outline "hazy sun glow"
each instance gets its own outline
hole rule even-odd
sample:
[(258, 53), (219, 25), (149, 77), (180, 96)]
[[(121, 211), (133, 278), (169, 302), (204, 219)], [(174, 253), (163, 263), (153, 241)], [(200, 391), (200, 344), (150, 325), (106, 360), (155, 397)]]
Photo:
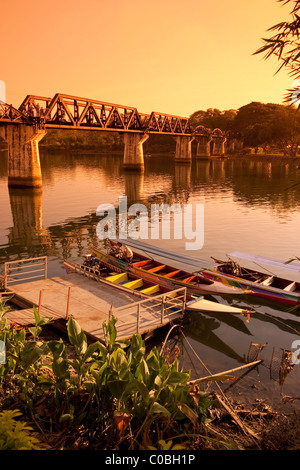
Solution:
[(252, 55), (255, 50), (262, 45), (261, 37), (267, 36), (266, 29), (287, 18), (291, 5), (280, 6), (276, 0), (161, 0), (116, 0), (112, 1), (100, 0), (1, 0), (1, 35), (2, 39), (0, 79), (6, 83), (6, 101), (18, 107), (28, 93), (51, 97), (57, 92), (137, 107), (140, 112), (160, 111), (166, 113), (188, 116), (196, 110), (214, 107), (222, 110), (234, 109), (254, 101), (281, 103), (286, 90), (291, 87), (292, 80), (284, 71), (274, 76), (277, 66), (275, 59), (264, 61), (262, 57)]

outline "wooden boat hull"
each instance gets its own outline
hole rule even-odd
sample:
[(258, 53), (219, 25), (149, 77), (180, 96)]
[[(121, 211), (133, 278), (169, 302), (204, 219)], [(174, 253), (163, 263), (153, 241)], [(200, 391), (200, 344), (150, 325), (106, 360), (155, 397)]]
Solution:
[[(147, 299), (151, 300), (151, 296), (162, 294), (166, 293), (166, 300), (169, 296), (173, 296), (174, 288), (163, 287), (156, 283), (148, 282), (141, 278), (125, 271), (119, 270), (114, 270), (115, 266), (111, 265), (108, 263), (104, 263), (110, 271), (110, 275), (105, 277), (97, 274), (97, 271), (82, 264), (73, 263), (68, 260), (64, 260), (64, 266), (68, 273), (75, 272), (86, 275), (97, 281), (104, 283), (113, 287), (117, 290), (125, 291), (141, 299)], [(186, 297), (185, 313), (198, 312), (208, 312), (229, 313), (247, 315), (248, 311), (244, 309), (231, 306), (212, 301), (207, 300), (202, 297), (194, 297), (187, 294)], [(175, 306), (172, 310), (176, 310)]]
[(271, 286), (267, 286), (253, 282), (253, 281), (246, 280), (240, 277), (220, 272), (219, 268), (217, 267), (214, 269), (208, 269), (202, 270), (202, 273), (207, 279), (227, 285), (234, 286), (238, 288), (243, 289), (246, 294), (272, 301), (282, 303), (291, 306), (295, 306), (300, 305), (300, 292), (291, 292)]
[[(171, 288), (186, 287), (188, 293), (195, 295), (211, 294), (228, 295), (237, 294), (239, 295), (244, 294), (244, 290), (239, 287), (222, 284), (205, 278), (201, 275), (194, 275), (193, 273), (181, 271), (181, 270), (171, 266), (165, 265), (161, 265), (150, 258), (144, 257), (134, 252), (134, 259), (138, 259), (140, 261), (131, 263), (125, 260), (118, 258), (95, 247), (91, 247), (91, 253), (101, 260), (103, 262), (112, 265), (115, 269), (130, 272), (150, 282), (159, 283), (162, 287)], [(153, 262), (158, 266), (155, 266), (151, 269), (145, 269), (145, 265), (149, 262)], [(185, 274), (185, 279), (181, 280), (175, 277), (177, 272), (181, 272)], [(158, 269), (162, 267), (170, 272), (163, 274)], [(191, 280), (198, 278), (198, 282), (191, 283)]]

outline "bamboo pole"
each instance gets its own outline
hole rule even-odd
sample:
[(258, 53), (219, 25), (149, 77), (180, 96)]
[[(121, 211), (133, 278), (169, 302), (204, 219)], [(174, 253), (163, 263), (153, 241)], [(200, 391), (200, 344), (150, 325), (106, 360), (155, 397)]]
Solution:
[(68, 294), (67, 303), (66, 318), (67, 320), (69, 317), (69, 311), (70, 303), (71, 291), (71, 287), (72, 286), (68, 287)]
[(161, 308), (161, 324), (163, 324), (164, 318), (164, 314), (165, 302), (165, 298), (163, 295), (162, 299)]
[(140, 304), (138, 304), (137, 307), (137, 334), (139, 333), (140, 321)]
[(42, 299), (43, 291), (41, 288), (39, 296), (39, 302), (38, 311), (39, 317), (41, 313)]
[(225, 375), (230, 374), (237, 371), (244, 369), (248, 367), (253, 367), (256, 365), (257, 365), (262, 362), (262, 360), (258, 360), (253, 362), (245, 364), (241, 366), (215, 374), (214, 374), (190, 381), (188, 383), (189, 385), (196, 384), (196, 383), (212, 379), (212, 378)]

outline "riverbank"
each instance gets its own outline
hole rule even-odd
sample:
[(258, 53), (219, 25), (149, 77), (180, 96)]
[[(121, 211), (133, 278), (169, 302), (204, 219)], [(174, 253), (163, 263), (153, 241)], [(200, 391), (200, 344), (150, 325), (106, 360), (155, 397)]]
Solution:
[[(62, 383), (56, 382), (55, 378), (65, 376), (67, 360), (72, 366), (72, 373), (68, 380), (77, 379), (79, 372), (76, 365), (79, 357), (78, 352), (82, 340), (81, 333), (69, 327), (69, 337), (57, 331), (53, 326), (45, 325), (38, 334), (38, 347), (40, 351), (49, 343), (56, 352), (59, 344), (65, 348), (65, 355), (58, 354), (62, 361), (58, 369), (58, 363), (49, 368), (46, 375), (41, 371), (47, 366), (44, 359), (43, 367), (33, 368), (29, 361), (27, 368), (30, 373), (26, 378), (26, 382), (20, 382), (10, 372), (8, 381), (2, 381), (0, 388), (0, 413), (6, 410), (21, 410), (21, 422), (25, 422), (32, 428), (27, 435), (36, 440), (37, 450), (115, 450), (119, 451), (138, 450), (182, 450), (190, 451), (217, 450), (246, 450), (253, 451), (276, 450), (300, 450), (300, 412), (292, 410), (288, 413), (273, 409), (267, 403), (260, 400), (246, 406), (240, 400), (230, 396), (217, 387), (211, 388), (212, 383), (191, 388), (189, 392), (190, 399), (183, 402), (181, 406), (185, 420), (169, 416), (167, 410), (171, 406), (157, 398), (160, 406), (149, 422), (148, 426), (135, 428), (133, 408), (129, 409), (122, 393), (117, 393), (118, 398), (113, 408), (108, 400), (99, 414), (99, 404), (94, 400), (92, 390), (82, 381), (80, 387), (69, 388), (67, 402), (62, 391)], [(170, 366), (173, 371), (172, 388), (183, 391), (183, 373), (174, 381), (176, 354), (172, 357), (167, 349), (158, 355), (165, 370)], [(24, 340), (32, 348), (35, 339), (32, 328), (27, 328)], [(165, 423), (160, 432), (160, 441), (151, 427), (158, 420)], [(144, 360), (150, 367), (149, 356), (153, 357), (150, 351), (145, 350)], [(120, 376), (115, 384), (124, 389), (124, 380)], [(202, 401), (202, 417), (195, 414)], [(106, 416), (106, 426), (101, 425), (101, 415)], [(52, 395), (57, 386), (60, 391), (59, 396)], [(121, 401), (125, 407), (121, 413), (118, 406)], [(138, 442), (137, 437), (141, 432), (143, 438)], [(39, 387), (39, 381), (44, 384), (44, 390)], [(95, 345), (89, 345), (90, 349), (96, 350)], [(192, 401), (197, 407), (192, 411)], [(20, 335), (20, 328), (13, 333)], [(113, 355), (120, 349), (112, 349)], [(71, 404), (72, 414), (67, 408)], [(142, 393), (145, 399), (146, 388)], [(19, 374), (24, 374), (19, 367)], [(156, 377), (163, 379), (163, 374)], [(139, 352), (142, 345), (139, 341)], [(114, 367), (120, 367), (117, 362)], [(0, 432), (3, 438), (3, 428)], [(176, 400), (180, 400), (178, 394)], [(61, 411), (57, 413), (63, 404)]]
[[(275, 450), (279, 451), (300, 450), (300, 411), (293, 408), (293, 404), (284, 410), (272, 408), (268, 403), (268, 398), (245, 403), (240, 395), (236, 396), (225, 394), (216, 387), (212, 390), (212, 384), (203, 386), (201, 393), (207, 393), (212, 403), (207, 413), (208, 423), (201, 430), (191, 445), (187, 444), (188, 436), (186, 436), (185, 451), (222, 450), (266, 451)], [(82, 434), (88, 435), (88, 429), (78, 431), (71, 428), (65, 437), (66, 449), (76, 450), (89, 449), (95, 449), (100, 443), (92, 443), (82, 440)], [(52, 450), (56, 450), (57, 435), (48, 436), (53, 444)], [(70, 437), (74, 431), (78, 438), (71, 444)], [(168, 435), (168, 439), (172, 440), (172, 435)], [(72, 349), (68, 353), (72, 356)], [(176, 438), (171, 442), (176, 443)], [(123, 451), (127, 450), (126, 445)]]

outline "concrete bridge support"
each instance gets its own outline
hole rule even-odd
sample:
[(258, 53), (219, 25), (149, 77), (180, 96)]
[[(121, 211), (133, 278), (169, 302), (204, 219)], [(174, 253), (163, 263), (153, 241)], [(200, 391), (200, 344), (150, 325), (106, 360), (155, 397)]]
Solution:
[(210, 145), (211, 140), (210, 136), (199, 136), (197, 139), (197, 143), (196, 158), (209, 158), (211, 154)]
[(32, 126), (25, 124), (20, 124), (16, 125), (11, 124), (0, 127), (0, 135), (8, 144), (8, 184), (10, 187), (29, 188), (37, 188), (42, 187), (42, 179), (38, 144), (46, 134), (46, 130), (37, 130)]
[(175, 158), (175, 162), (180, 163), (191, 163), (192, 157), (192, 152), (191, 145), (194, 139), (194, 137), (186, 136), (177, 136), (175, 137), (174, 137), (176, 144)]
[(218, 138), (213, 138), (213, 150), (212, 155), (215, 156), (224, 156), (225, 154), (225, 147), (226, 137), (216, 137)]
[(149, 134), (129, 133), (124, 133), (124, 151), (123, 168), (127, 170), (143, 170), (144, 166), (143, 143), (149, 138)]
[(212, 155), (215, 157), (223, 157), (221, 156), (225, 155), (225, 147), (226, 137), (216, 136), (217, 137), (213, 137), (213, 148)]

